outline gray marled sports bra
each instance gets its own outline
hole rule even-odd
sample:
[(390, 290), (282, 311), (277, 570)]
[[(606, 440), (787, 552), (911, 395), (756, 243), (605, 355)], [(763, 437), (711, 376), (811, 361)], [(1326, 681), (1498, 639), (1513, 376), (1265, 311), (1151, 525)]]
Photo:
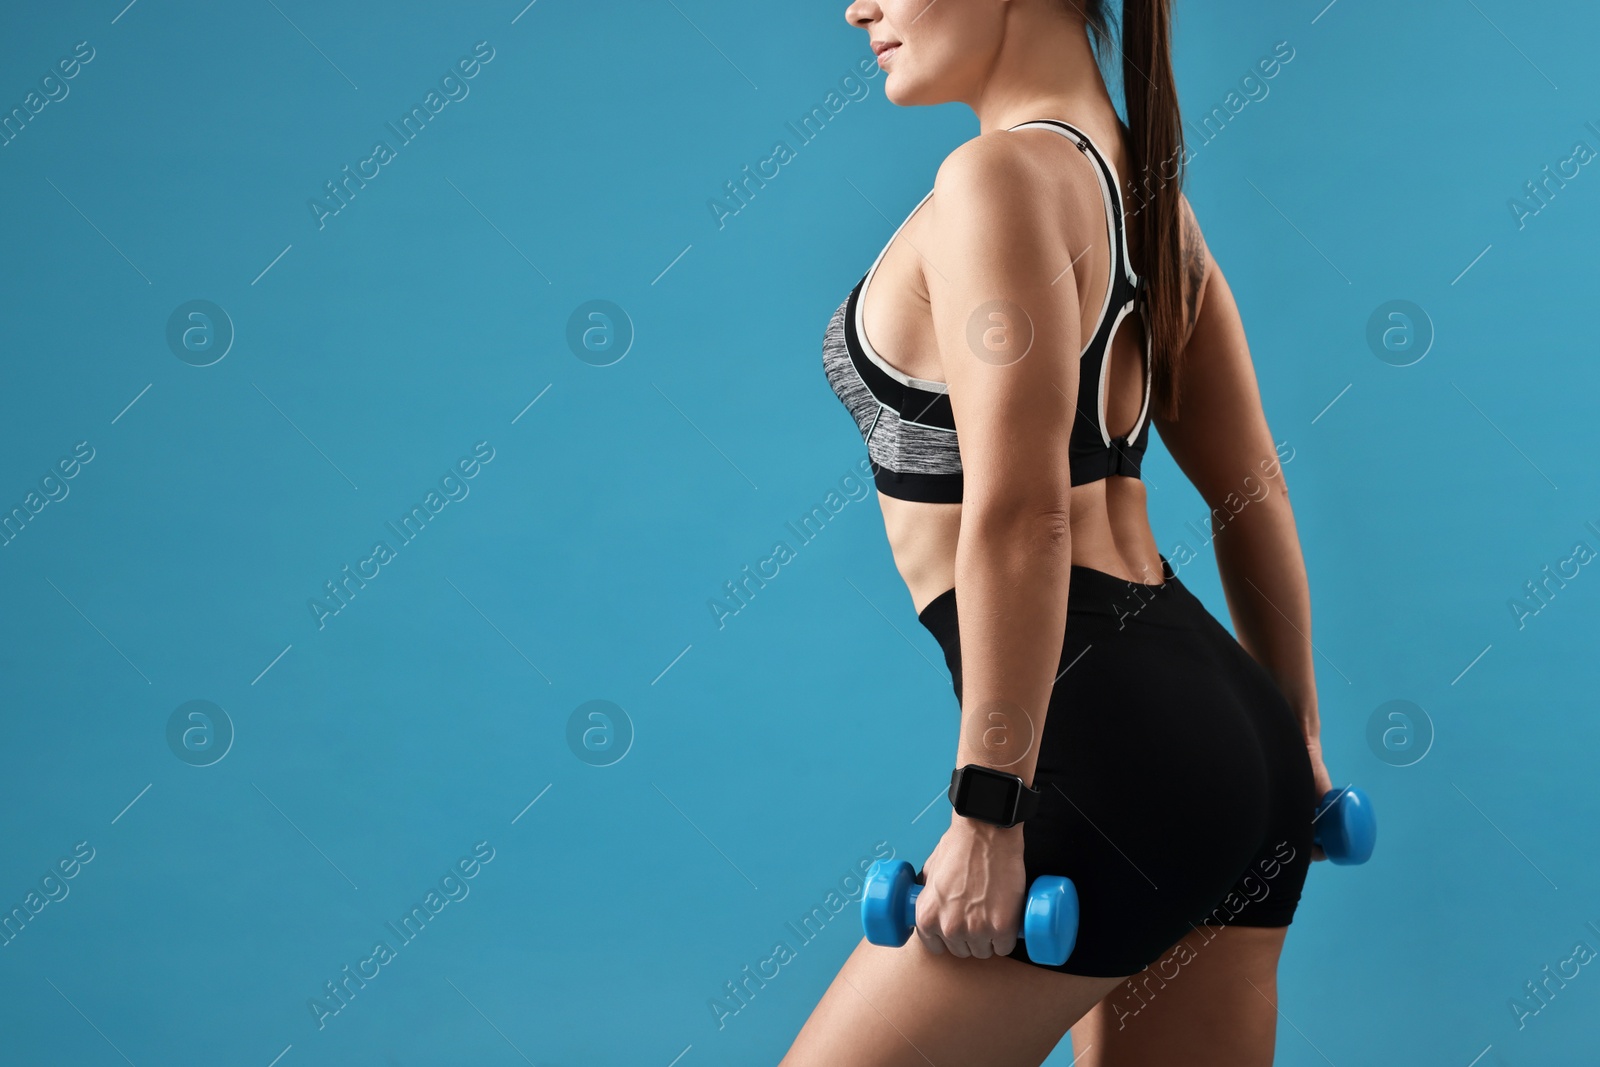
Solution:
[[(962, 500), (962, 473), (956, 430), (946, 384), (908, 376), (889, 365), (870, 345), (863, 330), (862, 297), (903, 221), (865, 274), (834, 313), (824, 334), (823, 367), (831, 387), (854, 419), (866, 443), (877, 489), (889, 497), (950, 504)], [(1121, 193), (1114, 171), (1087, 135), (1063, 121), (1044, 119), (1023, 123), (1011, 129), (1047, 128), (1069, 137), (1095, 162), (1106, 210), (1112, 269), (1103, 308), (1080, 358), (1079, 412), (1095, 412), (1093, 421), (1079, 414), (1068, 442), (1072, 486), (1115, 475), (1136, 477), (1148, 442), (1151, 374), (1147, 330), (1144, 399), (1132, 432), (1113, 439), (1106, 430), (1105, 404), (1110, 342), (1126, 316), (1144, 305), (1147, 285), (1129, 266)], [(931, 195), (931, 190), (910, 214), (914, 215)]]

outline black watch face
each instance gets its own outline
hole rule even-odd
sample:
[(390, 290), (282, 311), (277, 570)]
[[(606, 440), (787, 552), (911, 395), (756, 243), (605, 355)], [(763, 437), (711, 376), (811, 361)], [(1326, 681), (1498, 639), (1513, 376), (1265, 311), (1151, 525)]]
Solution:
[(1010, 821), (1012, 815), (1017, 783), (1009, 778), (998, 775), (969, 771), (963, 775), (961, 795), (958, 799), (963, 801), (961, 806), (968, 815), (997, 823)]

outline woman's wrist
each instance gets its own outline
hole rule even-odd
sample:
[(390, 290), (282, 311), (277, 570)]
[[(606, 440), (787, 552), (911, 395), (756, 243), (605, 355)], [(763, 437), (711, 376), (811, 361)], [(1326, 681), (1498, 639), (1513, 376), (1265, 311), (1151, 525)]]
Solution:
[(1315, 698), (1303, 700), (1291, 699), (1289, 702), (1308, 745), (1316, 745), (1320, 743), (1320, 718)]
[(951, 830), (959, 834), (967, 835), (971, 840), (997, 843), (1010, 841), (1021, 836), (1023, 823), (1018, 823), (1010, 827), (1004, 827), (978, 819), (963, 816), (952, 811), (951, 818)]

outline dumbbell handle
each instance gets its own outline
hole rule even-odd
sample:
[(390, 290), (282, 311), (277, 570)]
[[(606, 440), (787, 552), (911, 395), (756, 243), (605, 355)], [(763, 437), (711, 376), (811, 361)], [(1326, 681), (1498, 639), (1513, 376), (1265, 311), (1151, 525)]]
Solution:
[[(1060, 965), (1070, 954), (1076, 939), (1079, 912), (1077, 892), (1070, 879), (1045, 875), (1036, 879), (1025, 899), (1023, 922), (1017, 938), (1031, 940), (1030, 959), (1049, 965)], [(871, 943), (883, 945), (903, 945), (915, 927), (916, 902), (924, 887), (914, 881), (909, 863), (900, 860), (885, 865), (880, 860), (869, 872), (862, 904), (863, 927)]]
[[(907, 892), (905, 906), (907, 915), (912, 921), (913, 926), (916, 912), (916, 901), (925, 887), (921, 884), (913, 883)], [(1034, 910), (1036, 906), (1035, 898), (1031, 893), (1025, 901), (1025, 908), (1024, 923), (1015, 936), (1020, 940), (1025, 940), (1026, 929), (1028, 925), (1027, 912)], [(1067, 949), (1070, 955), (1071, 942), (1067, 942)], [(1065, 962), (1063, 960), (1053, 962), (1058, 963)]]

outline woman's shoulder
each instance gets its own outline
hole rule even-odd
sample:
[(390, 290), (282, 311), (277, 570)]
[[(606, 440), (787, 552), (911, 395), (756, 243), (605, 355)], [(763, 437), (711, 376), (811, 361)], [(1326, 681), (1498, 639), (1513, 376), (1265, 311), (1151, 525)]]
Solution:
[(1090, 166), (1072, 164), (1072, 158), (1084, 158), (1073, 140), (1049, 130), (1035, 128), (1023, 130), (998, 129), (982, 133), (956, 146), (942, 161), (935, 178), (930, 205), (937, 216), (1025, 215), (1042, 222), (1080, 220), (1104, 226), (1098, 182)]

